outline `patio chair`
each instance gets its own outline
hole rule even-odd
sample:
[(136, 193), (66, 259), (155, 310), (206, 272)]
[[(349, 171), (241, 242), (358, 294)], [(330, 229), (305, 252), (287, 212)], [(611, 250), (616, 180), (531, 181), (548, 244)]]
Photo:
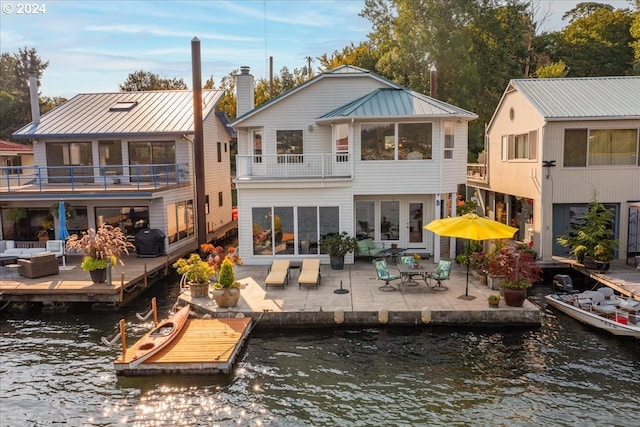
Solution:
[(433, 289), (445, 290), (448, 288), (441, 283), (447, 279), (449, 281), (452, 262), (448, 260), (440, 260), (434, 272), (427, 273), (426, 277), (429, 281), (434, 280), (436, 283)]
[(274, 260), (269, 268), (268, 274), (265, 280), (265, 288), (276, 286), (284, 288), (285, 285), (288, 284), (289, 276), (290, 260)]
[(299, 289), (303, 286), (308, 287), (313, 286), (317, 289), (320, 283), (321, 278), (320, 267), (320, 258), (310, 258), (303, 260), (298, 280), (299, 285)]
[(385, 282), (385, 285), (379, 287), (379, 290), (384, 291), (395, 291), (396, 289), (391, 285), (391, 281), (401, 279), (401, 274), (394, 274), (390, 273), (388, 268), (387, 263), (385, 258), (377, 258), (373, 260), (377, 275), (377, 279)]

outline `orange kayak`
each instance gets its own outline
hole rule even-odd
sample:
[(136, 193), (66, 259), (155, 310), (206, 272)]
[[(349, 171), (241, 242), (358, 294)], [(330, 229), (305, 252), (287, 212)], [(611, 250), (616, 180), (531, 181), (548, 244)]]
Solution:
[(188, 317), (190, 306), (187, 305), (168, 318), (158, 323), (158, 325), (139, 340), (137, 348), (129, 363), (130, 368), (136, 367), (168, 345), (179, 333), (185, 324)]

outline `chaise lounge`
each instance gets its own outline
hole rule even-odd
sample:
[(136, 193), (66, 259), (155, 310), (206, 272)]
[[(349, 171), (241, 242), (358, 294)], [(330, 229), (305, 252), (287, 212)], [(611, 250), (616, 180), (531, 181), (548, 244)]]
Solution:
[(302, 263), (301, 270), (298, 278), (299, 290), (302, 286), (309, 287), (313, 286), (317, 289), (321, 280), (320, 267), (320, 258), (311, 258), (309, 259), (304, 259)]
[(285, 285), (288, 284), (289, 275), (290, 261), (288, 260), (274, 260), (269, 268), (269, 272), (266, 278), (265, 283), (265, 287), (268, 289), (269, 286), (276, 286), (284, 288)]

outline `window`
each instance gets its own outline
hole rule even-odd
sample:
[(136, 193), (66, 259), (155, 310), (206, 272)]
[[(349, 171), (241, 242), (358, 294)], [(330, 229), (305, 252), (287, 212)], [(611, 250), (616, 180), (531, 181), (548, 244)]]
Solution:
[(381, 240), (399, 240), (399, 223), (400, 219), (399, 214), (399, 201), (380, 201), (380, 210), (381, 220), (380, 224)]
[(129, 207), (96, 207), (95, 212), (96, 224), (98, 227), (106, 224), (118, 227), (127, 235), (133, 236), (142, 229), (147, 229), (149, 225), (149, 208), (146, 206), (133, 206)]
[(194, 235), (195, 230), (194, 221), (193, 200), (188, 200), (179, 202), (168, 204), (166, 208), (167, 220), (167, 224), (168, 240), (170, 244)]
[(47, 166), (56, 168), (50, 168), (47, 170), (49, 183), (61, 183), (80, 182), (93, 182), (93, 163), (91, 142), (48, 142), (46, 146)]
[(356, 236), (358, 239), (371, 238), (375, 238), (375, 205), (374, 201), (357, 201), (355, 206), (356, 210)]
[(122, 148), (121, 141), (117, 140), (111, 141), (98, 141), (99, 151), (100, 173), (101, 176), (108, 175), (122, 175), (122, 168), (117, 166), (121, 166), (123, 162), (122, 157)]
[(253, 163), (262, 163), (262, 130), (252, 130), (253, 148)]
[(395, 160), (395, 125), (391, 123), (366, 123), (361, 125), (361, 160)]
[(223, 205), (223, 192), (219, 192), (218, 195), (219, 208), (220, 207), (224, 206)]
[(220, 163), (222, 162), (222, 146), (220, 142), (217, 142), (217, 162)]
[(411, 160), (432, 159), (432, 123), (400, 123), (398, 126), (398, 160)]
[(253, 234), (253, 255), (287, 255), (294, 254), (297, 249), (297, 254), (319, 254), (318, 242), (320, 238), (325, 235), (338, 232), (339, 216), (339, 207), (327, 207), (307, 206), (305, 207), (260, 207), (252, 208)]
[(638, 158), (638, 129), (566, 129), (564, 137), (563, 166), (568, 167), (607, 166), (627, 166), (640, 165)]
[(4, 169), (3, 174), (18, 174), (22, 172), (21, 167), (20, 169), (21, 163), (21, 156), (1, 156), (2, 164), (0, 165), (11, 169)]
[(501, 159), (502, 161), (511, 160), (535, 160), (537, 157), (537, 130), (532, 130), (527, 133), (506, 135), (502, 136), (502, 148)]
[(444, 131), (445, 135), (444, 144), (444, 150), (443, 159), (453, 159), (454, 145), (454, 139), (455, 141), (454, 132), (454, 123), (448, 121), (444, 123)]
[(334, 135), (336, 158), (336, 162), (344, 162), (348, 161), (348, 155), (346, 155), (349, 151), (349, 125), (345, 123), (335, 125), (333, 129)]
[(301, 154), (303, 154), (303, 130), (277, 130), (276, 133), (277, 151), (278, 157), (278, 163), (301, 163), (303, 160)]
[(129, 142), (129, 151), (130, 171), (131, 179), (135, 181), (149, 182), (159, 177), (163, 179), (168, 175), (169, 179), (175, 179), (176, 168), (175, 161), (175, 141), (154, 141), (152, 142)]

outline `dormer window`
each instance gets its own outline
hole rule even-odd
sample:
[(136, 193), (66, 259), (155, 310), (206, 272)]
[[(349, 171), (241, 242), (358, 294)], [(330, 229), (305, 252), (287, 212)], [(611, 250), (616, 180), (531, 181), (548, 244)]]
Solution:
[(109, 111), (129, 111), (135, 107), (138, 103), (137, 101), (120, 101), (122, 102), (117, 102), (111, 107), (110, 107)]

